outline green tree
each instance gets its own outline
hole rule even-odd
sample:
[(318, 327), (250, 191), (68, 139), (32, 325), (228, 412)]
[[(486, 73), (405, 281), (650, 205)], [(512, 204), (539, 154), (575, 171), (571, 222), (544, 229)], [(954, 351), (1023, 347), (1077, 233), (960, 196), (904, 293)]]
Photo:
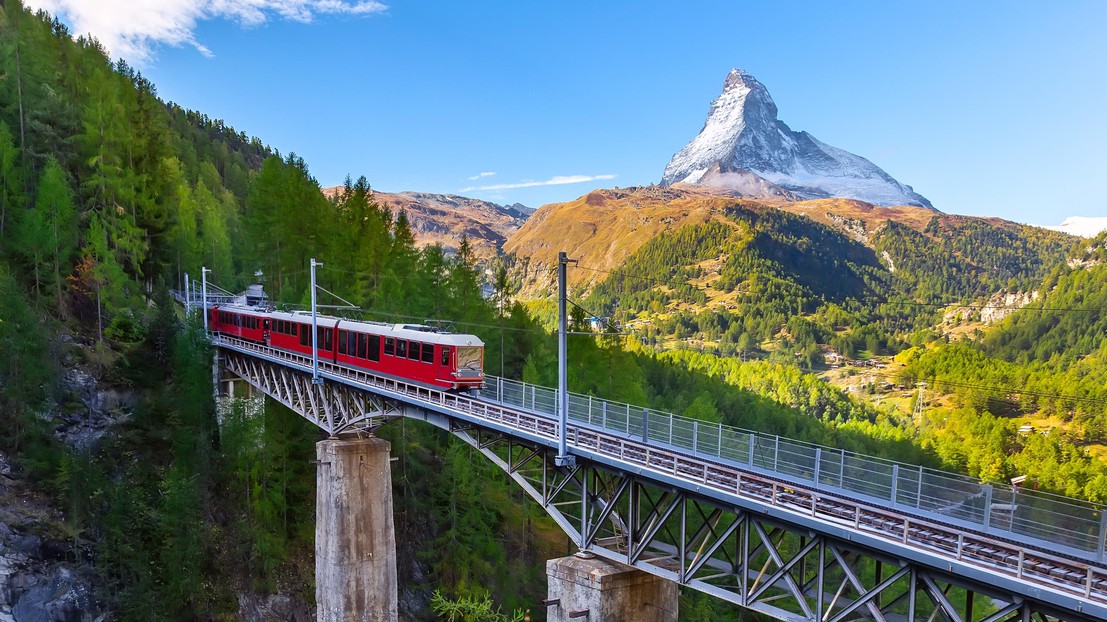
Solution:
[(73, 197), (64, 172), (55, 160), (50, 159), (47, 163), (37, 189), (34, 208), (23, 213), (18, 226), (18, 252), (25, 258), (33, 273), (36, 293), (42, 296), (52, 296), (58, 310), (58, 315), (62, 315), (63, 299), (62, 290), (66, 275), (70, 272), (71, 262), (77, 249), (78, 217)]
[(6, 124), (0, 121), (0, 257), (6, 248), (5, 237), (6, 229), (10, 214), (14, 214), (23, 209), (25, 203), (23, 171), (20, 162), (19, 153), (9, 129)]

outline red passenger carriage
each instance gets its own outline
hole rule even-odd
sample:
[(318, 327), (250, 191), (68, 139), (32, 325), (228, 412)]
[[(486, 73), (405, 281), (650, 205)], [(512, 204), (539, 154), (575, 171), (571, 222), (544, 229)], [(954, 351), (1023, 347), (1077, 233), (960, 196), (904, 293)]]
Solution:
[[(443, 389), (479, 389), (483, 384), (483, 342), (474, 335), (448, 333), (423, 325), (352, 321), (326, 316), (316, 316), (318, 358), (340, 365)], [(211, 313), (211, 329), (216, 332), (266, 344), (274, 348), (310, 356), (312, 352), (311, 330), (313, 318), (306, 312), (269, 312), (242, 306), (214, 307)]]

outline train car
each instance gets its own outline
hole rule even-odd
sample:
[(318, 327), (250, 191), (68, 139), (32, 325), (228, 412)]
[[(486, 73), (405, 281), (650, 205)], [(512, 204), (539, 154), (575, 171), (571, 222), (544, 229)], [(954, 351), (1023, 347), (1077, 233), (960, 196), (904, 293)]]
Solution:
[(212, 307), (209, 326), (212, 331), (261, 343), (265, 343), (267, 328), (268, 314), (261, 310), (249, 307), (225, 305)]
[[(447, 333), (423, 325), (352, 321), (326, 316), (316, 316), (318, 358), (322, 360), (428, 386), (452, 390), (477, 390), (483, 386), (483, 342), (474, 335)], [(261, 311), (251, 307), (225, 306), (212, 308), (210, 330), (227, 335), (267, 344), (271, 347), (308, 356), (312, 354), (312, 315), (306, 312)]]
[(337, 327), (335, 361), (340, 364), (436, 387), (457, 390), (474, 390), (483, 387), (483, 343), (477, 336), (442, 332), (423, 325), (343, 321)]
[[(289, 312), (276, 311), (267, 313), (270, 323), (269, 346), (310, 356), (312, 352), (311, 332), (312, 328), (312, 316), (308, 311)], [(315, 318), (318, 331), (318, 355), (320, 360), (334, 360), (334, 329), (342, 320), (333, 317), (320, 315)]]

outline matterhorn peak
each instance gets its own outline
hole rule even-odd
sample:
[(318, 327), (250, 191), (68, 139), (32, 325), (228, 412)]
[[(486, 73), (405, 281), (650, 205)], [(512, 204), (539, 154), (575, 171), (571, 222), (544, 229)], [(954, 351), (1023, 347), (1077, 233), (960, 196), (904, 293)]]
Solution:
[(723, 83), (723, 92), (712, 102), (703, 130), (672, 158), (664, 172), (661, 184), (688, 183), (729, 188), (746, 194), (779, 196), (788, 194), (807, 199), (832, 197), (857, 199), (878, 205), (914, 205), (932, 208), (931, 203), (908, 186), (900, 183), (867, 159), (823, 143), (805, 132), (795, 132), (777, 118), (778, 110), (766, 87), (747, 71), (735, 68), (730, 71)]

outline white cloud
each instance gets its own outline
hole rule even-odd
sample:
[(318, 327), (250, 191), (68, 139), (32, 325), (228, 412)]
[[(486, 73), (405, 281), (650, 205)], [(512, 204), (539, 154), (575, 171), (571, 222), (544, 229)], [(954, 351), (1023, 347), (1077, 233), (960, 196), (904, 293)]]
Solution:
[(476, 175), (468, 177), (469, 180), (476, 180), (496, 175), (496, 172), (481, 172)]
[(463, 188), (458, 192), (467, 192), (477, 190), (498, 190), (524, 188), (542, 186), (558, 185), (582, 183), (600, 180), (607, 180), (614, 179), (616, 175), (610, 174), (603, 174), (590, 176), (584, 175), (556, 176), (544, 181), (531, 181), (507, 184), (498, 184)]
[(1060, 225), (1054, 226), (1046, 226), (1038, 225), (1043, 228), (1066, 233), (1082, 237), (1091, 238), (1096, 236), (1100, 233), (1107, 230), (1107, 217), (1093, 217), (1071, 216), (1065, 219)]
[(190, 46), (209, 57), (213, 53), (195, 38), (194, 31), (199, 21), (218, 19), (231, 19), (244, 26), (257, 26), (275, 17), (309, 24), (318, 14), (368, 15), (385, 11), (387, 6), (375, 0), (24, 0), (33, 9), (44, 9), (56, 16), (64, 16), (76, 35), (91, 34), (105, 46), (112, 57), (122, 57), (134, 64), (142, 64), (152, 59), (157, 45)]

